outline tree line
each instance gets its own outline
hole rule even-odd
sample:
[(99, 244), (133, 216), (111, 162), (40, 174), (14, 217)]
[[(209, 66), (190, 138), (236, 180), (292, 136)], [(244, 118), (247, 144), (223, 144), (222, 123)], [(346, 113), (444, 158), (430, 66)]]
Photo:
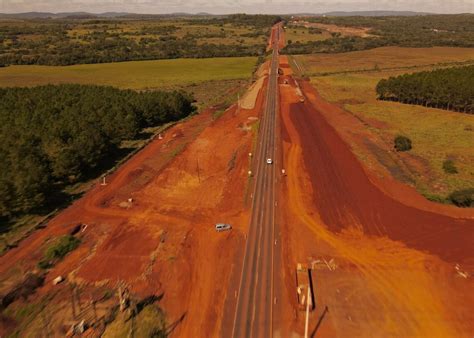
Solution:
[(49, 205), (50, 199), (64, 187), (83, 179), (103, 164), (117, 158), (121, 141), (136, 138), (142, 128), (160, 125), (170, 121), (175, 121), (193, 113), (192, 98), (182, 92), (137, 92), (107, 87), (84, 85), (49, 85), (30, 88), (0, 88), (0, 179), (0, 218), (6, 219), (20, 213), (41, 210)]
[(330, 39), (322, 41), (313, 41), (288, 45), (284, 50), (286, 54), (330, 53), (354, 51), (385, 46), (420, 47), (444, 46), (457, 47), (474, 47), (474, 14), (460, 14), (458, 15), (430, 15), (409, 17), (399, 16), (369, 17), (358, 16), (346, 17), (322, 17), (304, 18), (305, 21), (351, 27), (362, 27), (369, 28), (370, 37), (353, 37), (333, 35)]
[(264, 15), (260, 14), (256, 15), (240, 14), (230, 14), (232, 15), (218, 16), (213, 16), (205, 18), (199, 19), (194, 18), (194, 19), (187, 20), (187, 24), (196, 24), (200, 25), (204, 24), (209, 25), (218, 25), (222, 26), (227, 24), (231, 24), (238, 27), (249, 26), (255, 29), (266, 29), (269, 31), (273, 25), (283, 20), (282, 16), (274, 15)]
[(474, 113), (474, 65), (469, 66), (448, 68), (402, 75), (380, 80), (376, 87), (376, 91), (379, 99), (386, 100), (397, 101), (403, 103), (420, 105), (468, 113)]
[[(265, 55), (267, 40), (272, 24), (280, 20), (279, 16), (237, 14), (238, 15), (185, 19), (181, 21), (169, 21), (165, 24), (158, 19), (144, 21), (106, 20), (35, 20), (0, 24), (0, 65), (64, 65), (126, 61), (183, 58), (256, 56)], [(183, 22), (190, 25), (210, 25), (222, 28), (219, 32), (209, 33), (197, 31), (181, 35), (177, 34), (181, 28), (176, 24)], [(245, 27), (249, 29), (248, 37), (262, 37), (261, 42), (249, 43), (245, 44), (239, 35), (231, 36), (227, 30), (233, 27)], [(234, 42), (224, 41), (220, 43), (207, 43), (205, 39), (211, 37), (224, 39), (234, 38)], [(138, 31), (124, 28), (138, 26)]]

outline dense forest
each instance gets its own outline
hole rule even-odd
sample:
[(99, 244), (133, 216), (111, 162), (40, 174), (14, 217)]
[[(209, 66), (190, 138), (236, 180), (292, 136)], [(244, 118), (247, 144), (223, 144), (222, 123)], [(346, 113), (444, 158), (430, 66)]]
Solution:
[[(209, 18), (179, 19), (164, 21), (160, 19), (142, 21), (110, 19), (94, 20), (75, 20), (69, 19), (55, 20), (47, 19), (23, 21), (18, 23), (7, 22), (0, 25), (0, 65), (27, 64), (52, 65), (63, 65), (141, 60), (243, 56), (264, 56), (271, 25), (281, 19), (277, 16), (255, 15), (242, 15)], [(243, 28), (245, 32), (237, 35), (237, 32)], [(213, 29), (202, 29), (203, 25)], [(254, 38), (247, 42), (245, 38)], [(194, 29), (198, 25), (202, 26)]]
[(398, 101), (404, 103), (422, 105), (432, 107), (469, 113), (474, 113), (474, 66), (467, 66), (465, 67), (459, 67), (426, 71), (383, 79), (377, 84), (376, 91), (379, 99), (384, 100)]
[(284, 50), (287, 54), (299, 54), (339, 52), (346, 52), (386, 46), (421, 47), (441, 46), (462, 47), (474, 47), (474, 14), (460, 14), (458, 15), (432, 15), (408, 17), (403, 16), (395, 17), (364, 17), (360, 16), (344, 17), (322, 17), (304, 18), (305, 21), (327, 24), (334, 24), (342, 26), (369, 28), (370, 37), (349, 37), (336, 34), (328, 40), (289, 44)]
[(192, 99), (182, 92), (137, 92), (106, 87), (77, 85), (50, 85), (30, 88), (0, 88), (0, 179), (0, 218), (7, 218), (19, 213), (40, 210), (65, 186), (85, 178), (99, 166), (116, 158), (121, 140), (134, 139), (142, 128), (157, 125), (183, 118), (193, 112)]
[(275, 24), (283, 20), (282, 16), (272, 15), (259, 15), (237, 14), (231, 14), (233, 15), (213, 17), (196, 20), (196, 19), (187, 21), (188, 24), (201, 24), (220, 25), (231, 24), (235, 26), (240, 27), (250, 26), (256, 29), (269, 29)]

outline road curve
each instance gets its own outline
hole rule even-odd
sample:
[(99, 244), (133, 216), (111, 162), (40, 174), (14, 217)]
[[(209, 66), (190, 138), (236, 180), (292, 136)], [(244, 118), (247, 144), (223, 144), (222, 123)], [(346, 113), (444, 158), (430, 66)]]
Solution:
[[(260, 125), (258, 145), (254, 160), (255, 186), (253, 195), (252, 210), (242, 269), (234, 320), (232, 331), (232, 337), (271, 337), (273, 326), (273, 299), (274, 295), (273, 284), (274, 257), (277, 246), (275, 246), (275, 221), (276, 193), (275, 185), (277, 168), (279, 164), (277, 159), (276, 138), (278, 87), (278, 43), (280, 26), (277, 26), (272, 43), (273, 49), (264, 114)], [(273, 160), (272, 164), (265, 163), (268, 158)]]

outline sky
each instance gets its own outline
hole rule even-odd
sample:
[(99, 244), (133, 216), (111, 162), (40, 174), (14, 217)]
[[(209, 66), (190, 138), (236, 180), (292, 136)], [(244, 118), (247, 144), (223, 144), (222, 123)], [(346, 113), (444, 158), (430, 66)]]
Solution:
[(125, 12), (155, 14), (183, 12), (194, 13), (205, 12), (215, 14), (242, 13), (268, 13), (277, 14), (300, 13), (322, 13), (332, 11), (390, 10), (419, 11), (437, 13), (474, 13), (474, 0), (334, 0), (295, 0), (291, 1), (277, 0), (0, 0), (0, 12), (9, 13), (28, 12), (32, 11), (43, 12), (68, 12), (83, 11), (93, 13), (112, 12)]

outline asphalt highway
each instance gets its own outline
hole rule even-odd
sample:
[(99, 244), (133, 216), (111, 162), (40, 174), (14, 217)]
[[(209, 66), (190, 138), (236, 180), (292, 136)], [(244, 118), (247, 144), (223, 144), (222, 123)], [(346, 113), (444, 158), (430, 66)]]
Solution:
[[(274, 268), (275, 252), (280, 247), (276, 245), (275, 216), (275, 210), (277, 206), (275, 183), (277, 174), (280, 170), (277, 155), (276, 143), (278, 88), (278, 51), (279, 25), (273, 36), (273, 51), (267, 90), (265, 107), (260, 126), (258, 144), (253, 164), (255, 183), (252, 201), (252, 210), (243, 263), (232, 333), (232, 337), (271, 337), (273, 333), (273, 308), (275, 304), (274, 287)], [(268, 164), (266, 159), (272, 159), (272, 163)]]

